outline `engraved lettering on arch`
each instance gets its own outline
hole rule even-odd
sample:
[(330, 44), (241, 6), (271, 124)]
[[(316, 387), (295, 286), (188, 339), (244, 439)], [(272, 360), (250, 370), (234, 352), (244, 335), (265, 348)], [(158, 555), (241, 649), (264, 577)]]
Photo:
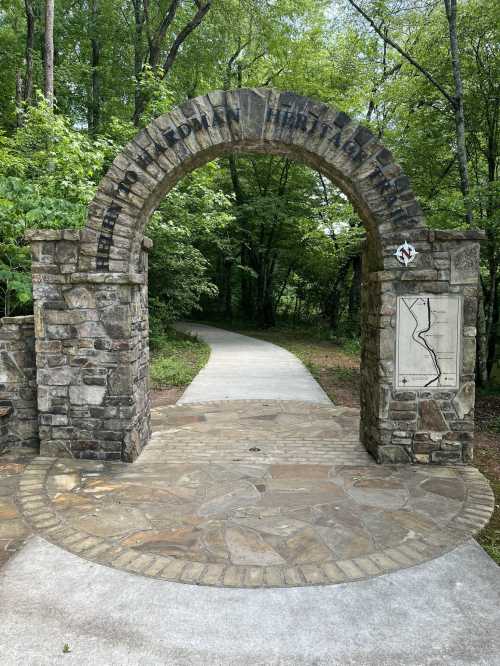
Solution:
[(199, 116), (188, 117), (185, 122), (163, 131), (162, 134), (166, 142), (168, 147), (172, 148), (180, 141), (189, 137), (193, 132), (195, 133), (228, 123), (240, 123), (240, 108), (223, 105), (214, 105), (211, 117), (204, 113)]
[(139, 179), (137, 172), (131, 170), (127, 170), (123, 179), (119, 183), (117, 187), (117, 192), (125, 194), (130, 194), (131, 186), (135, 184)]

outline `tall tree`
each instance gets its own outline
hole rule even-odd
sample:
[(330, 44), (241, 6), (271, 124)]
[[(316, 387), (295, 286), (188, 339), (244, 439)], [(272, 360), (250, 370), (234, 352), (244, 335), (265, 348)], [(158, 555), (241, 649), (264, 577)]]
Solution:
[(357, 13), (363, 17), (384, 42), (393, 48), (437, 89), (446, 100), (454, 114), (456, 133), (456, 154), (460, 176), (460, 187), (464, 200), (465, 214), (468, 225), (472, 225), (472, 210), (469, 198), (470, 193), (468, 173), (467, 154), (465, 140), (465, 129), (462, 80), (460, 68), (460, 60), (457, 33), (457, 0), (444, 0), (449, 32), (451, 60), (451, 66), (454, 82), (454, 94), (450, 93), (427, 68), (391, 37), (389, 31), (382, 21), (379, 25), (356, 0), (347, 0)]
[(23, 101), (29, 105), (32, 99), (33, 91), (34, 42), (35, 38), (35, 14), (33, 0), (25, 0), (26, 30), (25, 59), (25, 70), (23, 92)]
[[(147, 55), (145, 60), (142, 64), (142, 69), (148, 67), (157, 79), (164, 80), (171, 70), (183, 44), (189, 36), (202, 22), (212, 5), (212, 0), (194, 0), (196, 11), (191, 17), (187, 19), (171, 38), (170, 43), (166, 43), (168, 31), (172, 26), (182, 3), (181, 0), (171, 0), (156, 26), (154, 25), (150, 10), (149, 0), (133, 0), (136, 31), (136, 48), (141, 47), (138, 38), (142, 37), (143, 23), (147, 37)], [(145, 89), (139, 89), (136, 94), (133, 118), (134, 124), (138, 125), (148, 102), (148, 94)], [(137, 52), (136, 54), (136, 72), (137, 70)], [(140, 87), (140, 79), (136, 83)]]
[(99, 69), (100, 63), (100, 54), (101, 48), (99, 34), (99, 0), (90, 0), (89, 30), (91, 51), (91, 73), (90, 92), (88, 110), (88, 124), (90, 132), (94, 134), (98, 131), (100, 122), (101, 108), (101, 78)]
[(457, 31), (457, 0), (444, 0), (449, 32), (450, 44), (451, 65), (453, 74), (454, 84), (454, 101), (453, 108), (455, 116), (455, 120), (457, 141), (457, 153), (462, 193), (465, 199), (465, 203), (466, 217), (468, 225), (472, 225), (472, 211), (471, 204), (468, 198), (470, 192), (465, 134), (464, 100), (462, 79)]
[(44, 45), (44, 96), (49, 106), (53, 108), (54, 100), (54, 0), (46, 0), (45, 9), (45, 22)]

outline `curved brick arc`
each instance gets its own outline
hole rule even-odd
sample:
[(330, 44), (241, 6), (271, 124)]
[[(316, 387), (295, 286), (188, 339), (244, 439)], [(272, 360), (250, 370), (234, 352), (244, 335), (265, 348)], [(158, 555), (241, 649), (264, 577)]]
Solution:
[(409, 180), (394, 162), (391, 153), (365, 128), (330, 106), (292, 93), (265, 88), (213, 92), (191, 100), (173, 111), (154, 120), (124, 148), (103, 179), (89, 210), (89, 216), (79, 261), (80, 271), (100, 271), (127, 272), (137, 269), (144, 229), (150, 216), (166, 193), (186, 174), (203, 164), (225, 154), (237, 151), (282, 154), (307, 164), (327, 176), (345, 192), (362, 218), (373, 241), (371, 249), (377, 258), (378, 268), (382, 267), (381, 245), (397, 231), (414, 232), (424, 225), (421, 210), (410, 188)]

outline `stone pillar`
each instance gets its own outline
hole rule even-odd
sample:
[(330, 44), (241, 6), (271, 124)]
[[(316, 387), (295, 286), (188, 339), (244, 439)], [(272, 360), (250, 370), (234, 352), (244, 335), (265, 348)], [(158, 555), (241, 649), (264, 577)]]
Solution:
[(34, 321), (33, 316), (20, 316), (18, 317), (5, 317), (0, 320), (0, 451), (5, 448), (20, 447), (29, 447), (37, 450), (39, 445), (38, 436), (37, 392), (36, 383), (35, 352)]
[[(32, 246), (32, 265), (35, 321), (40, 447), (42, 455), (96, 459), (133, 461), (147, 442), (150, 434), (149, 421), (150, 405), (148, 383), (147, 260), (144, 252), (139, 273), (81, 273), (76, 270), (86, 231), (36, 231), (27, 234)], [(145, 251), (151, 243), (145, 243)]]
[[(361, 438), (367, 449), (373, 453), (379, 462), (464, 463), (471, 461), (474, 421), (474, 375), (476, 340), (476, 324), (480, 250), (478, 242), (484, 238), (482, 231), (439, 231), (421, 229), (416, 232), (391, 236), (384, 247), (384, 270), (370, 271), (366, 252), (363, 291), (363, 339), (361, 393)], [(403, 267), (394, 255), (398, 245), (406, 240), (412, 243), (418, 252), (414, 261)], [(404, 317), (410, 317), (411, 327), (404, 329)], [(430, 365), (435, 359), (435, 369), (429, 374)], [(415, 354), (415, 359), (403, 357), (409, 353)]]

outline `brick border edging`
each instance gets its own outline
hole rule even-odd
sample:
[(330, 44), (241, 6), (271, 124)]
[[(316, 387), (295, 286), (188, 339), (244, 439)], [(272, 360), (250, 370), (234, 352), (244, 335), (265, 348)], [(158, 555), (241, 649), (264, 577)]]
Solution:
[(351, 407), (330, 402), (331, 404), (314, 401), (309, 401), (290, 399), (258, 398), (250, 399), (224, 399), (201, 401), (200, 400), (186, 403), (178, 403), (166, 405), (157, 405), (151, 409), (175, 409), (195, 407), (209, 407), (228, 404), (244, 407), (249, 404), (264, 403), (272, 403), (272, 406), (278, 405), (282, 407), (292, 404), (301, 407), (313, 408), (317, 411), (327, 409), (355, 411), (360, 413), (360, 407)]
[(405, 543), (361, 557), (317, 564), (308, 564), (285, 567), (281, 566), (264, 567), (200, 562), (173, 557), (143, 553), (72, 528), (59, 519), (46, 492), (45, 482), (52, 465), (59, 459), (39, 457), (26, 468), (19, 483), (17, 498), (23, 517), (34, 530), (50, 542), (92, 562), (128, 572), (172, 582), (219, 587), (256, 588), (297, 587), (346, 583), (378, 576), (426, 562), (448, 552), (475, 535), (489, 522), (494, 506), (494, 495), (486, 478), (474, 467), (454, 467), (462, 477), (466, 488), (466, 497), (462, 509), (445, 527), (431, 531), (427, 536)]

